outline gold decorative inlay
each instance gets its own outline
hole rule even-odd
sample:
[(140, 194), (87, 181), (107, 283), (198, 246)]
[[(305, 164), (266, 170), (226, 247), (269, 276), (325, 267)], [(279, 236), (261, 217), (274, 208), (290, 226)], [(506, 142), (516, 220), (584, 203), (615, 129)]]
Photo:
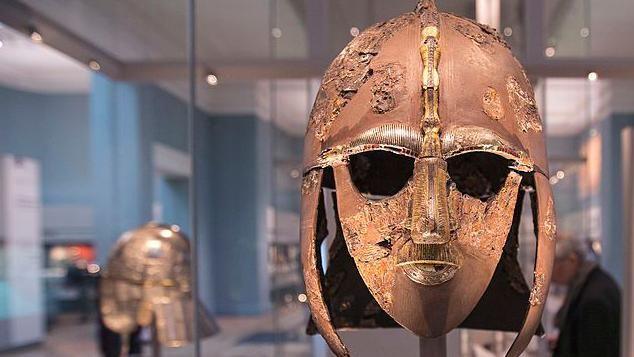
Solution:
[(435, 158), (421, 158), (415, 164), (413, 181), (413, 190), (414, 194), (412, 198), (411, 213), (411, 220), (412, 240), (417, 244), (443, 244), (448, 242), (451, 234), (450, 229), (450, 222), (448, 202), (447, 183), (449, 176), (447, 172), (447, 163), (443, 160)]
[(318, 183), (319, 174), (317, 170), (312, 170), (303, 178), (301, 192), (305, 195), (309, 194), (314, 190)]
[(549, 240), (555, 240), (557, 228), (556, 223), (556, 218), (553, 200), (551, 196), (548, 201), (547, 208), (545, 213), (545, 217), (542, 228), (544, 233)]
[(440, 77), (439, 79), (438, 66), (441, 53), (438, 45), (440, 36), (439, 29), (435, 26), (428, 26), (423, 29), (422, 34), (422, 42), (420, 51), (423, 64), (423, 73), (422, 77), (423, 89), (423, 111), (422, 130), (424, 135), (422, 156), (427, 157), (441, 157), (442, 153), (440, 141), (440, 120), (438, 112)]
[(451, 229), (456, 223), (451, 221), (447, 185), (448, 178), (447, 164), (443, 157), (441, 137), (441, 123), (438, 110), (440, 81), (438, 68), (441, 54), (439, 43), (440, 36), (438, 14), (434, 8), (421, 16), (423, 26), (420, 53), (423, 64), (422, 80), (423, 114), (421, 125), (422, 141), (419, 154), (415, 161), (413, 177), (411, 181), (411, 204), (408, 218), (411, 237), (399, 249), (397, 255), (397, 265), (409, 279), (422, 285), (438, 285), (446, 282), (453, 278), (461, 263), (461, 253), (454, 245)]
[(542, 125), (535, 100), (532, 94), (522, 89), (517, 79), (513, 76), (508, 76), (506, 85), (509, 97), (509, 102), (515, 113), (517, 125), (523, 132), (527, 132), (530, 130), (537, 132), (542, 132)]
[(542, 304), (545, 300), (545, 293), (546, 295), (545, 286), (545, 274), (536, 272), (534, 274), (534, 284), (529, 297), (529, 302), (531, 306), (536, 306)]
[(497, 91), (493, 87), (488, 87), (485, 91), (482, 100), (483, 111), (492, 119), (497, 121), (501, 120), (504, 116), (505, 112), (500, 98)]

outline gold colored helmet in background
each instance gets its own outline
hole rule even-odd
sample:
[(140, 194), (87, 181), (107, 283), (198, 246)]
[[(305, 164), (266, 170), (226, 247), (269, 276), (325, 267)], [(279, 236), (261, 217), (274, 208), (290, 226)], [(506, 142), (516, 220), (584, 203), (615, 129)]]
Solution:
[[(193, 306), (194, 302), (191, 292), (190, 244), (178, 226), (163, 225), (155, 223), (149, 223), (137, 229), (124, 233), (111, 252), (106, 269), (103, 274), (100, 286), (100, 307), (105, 325), (112, 330), (120, 334), (127, 335), (136, 330), (138, 326), (154, 326), (160, 343), (167, 347), (180, 347), (192, 341), (193, 315)], [(200, 308), (201, 336), (206, 337), (214, 334), (218, 328), (201, 304)]]
[[(459, 326), (520, 332), (508, 355), (519, 356), (537, 330), (551, 276), (555, 233), (554, 206), (549, 181), (544, 135), (531, 84), (505, 42), (491, 28), (457, 16), (438, 12), (433, 1), (421, 0), (415, 11), (369, 28), (353, 40), (334, 61), (326, 73), (313, 108), (306, 135), (302, 195), (302, 257), (308, 300), (315, 326), (338, 356), (349, 355), (334, 328), (375, 326), (382, 323), (368, 323), (368, 316), (388, 315), (374, 320), (395, 323), (423, 337), (438, 337)], [(517, 236), (525, 191), (530, 193), (536, 217), (537, 250), (533, 287), (529, 290), (517, 262)], [(319, 246), (327, 234), (322, 187), (335, 188), (337, 231), (330, 252), (330, 265), (323, 281)], [(505, 312), (496, 305), (503, 300), (510, 309)]]

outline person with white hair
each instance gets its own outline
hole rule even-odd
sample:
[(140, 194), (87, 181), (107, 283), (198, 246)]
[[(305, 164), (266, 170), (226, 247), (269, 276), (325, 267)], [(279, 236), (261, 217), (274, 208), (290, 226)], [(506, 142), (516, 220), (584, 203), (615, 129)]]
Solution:
[(563, 304), (555, 318), (555, 324), (560, 331), (554, 347), (553, 356), (569, 356), (584, 357), (589, 356), (618, 357), (620, 352), (620, 309), (621, 297), (618, 285), (593, 259), (589, 259), (590, 251), (585, 243), (579, 240), (560, 235), (556, 249), (556, 255), (552, 278), (553, 283), (567, 286), (567, 294)]

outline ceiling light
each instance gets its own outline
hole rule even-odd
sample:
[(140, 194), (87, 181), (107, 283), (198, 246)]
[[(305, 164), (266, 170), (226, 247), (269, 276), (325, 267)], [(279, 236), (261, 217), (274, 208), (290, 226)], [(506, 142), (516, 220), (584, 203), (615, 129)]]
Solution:
[(271, 30), (271, 32), (272, 36), (277, 39), (278, 39), (282, 37), (282, 30), (280, 28), (276, 27)]
[(565, 172), (563, 170), (559, 170), (558, 172), (557, 170), (556, 176), (559, 180), (563, 180), (565, 177)]
[(99, 272), (100, 270), (100, 266), (97, 264), (92, 263), (94, 264), (89, 264), (87, 267), (87, 272), (91, 274), (95, 274)]
[(206, 82), (211, 86), (215, 86), (219, 84), (219, 81), (218, 77), (214, 74), (208, 74), (206, 77)]
[(588, 80), (593, 81), (593, 82), (598, 80), (598, 74), (595, 72), (592, 72), (588, 73)]
[(30, 39), (34, 42), (39, 43), (43, 42), (43, 38), (41, 34), (39, 33), (35, 27), (30, 27), (29, 30), (28, 29)]
[(590, 34), (590, 29), (588, 27), (584, 27), (580, 29), (580, 36), (583, 38), (588, 38)]
[(551, 46), (552, 47), (547, 47), (545, 50), (545, 55), (548, 57), (552, 57), (556, 54), (556, 50), (555, 48)]
[(101, 65), (96, 61), (94, 60), (90, 60), (88, 64), (89, 68), (94, 71), (99, 71), (101, 69)]
[(504, 36), (509, 37), (511, 37), (513, 33), (513, 29), (510, 27), (505, 27), (503, 31)]
[(360, 31), (358, 27), (351, 27), (350, 32), (351, 36), (356, 37), (360, 34)]
[(559, 179), (557, 177), (553, 176), (554, 177), (551, 177), (549, 181), (551, 185), (556, 185), (559, 181)]

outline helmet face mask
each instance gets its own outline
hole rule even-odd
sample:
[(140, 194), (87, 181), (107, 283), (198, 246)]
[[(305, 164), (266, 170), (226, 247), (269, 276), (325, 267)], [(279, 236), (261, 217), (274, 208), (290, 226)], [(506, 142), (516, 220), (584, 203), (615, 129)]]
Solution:
[[(433, 158), (417, 160), (388, 151), (372, 150), (351, 156), (333, 167), (337, 199), (338, 216), (348, 251), (368, 289), (384, 311), (391, 315), (400, 325), (422, 336), (438, 336), (457, 326), (473, 309), (486, 289), (498, 263), (513, 221), (522, 176), (520, 172), (509, 169), (510, 161), (496, 154), (474, 152), (455, 156), (448, 160)], [(385, 135), (407, 132), (402, 128), (387, 128)], [(417, 197), (423, 197), (423, 203), (417, 206)]]
[[(454, 16), (438, 13), (432, 1), (420, 1), (417, 11), (371, 28), (356, 38), (333, 63), (326, 75), (314, 106), (306, 137), (304, 182), (302, 190), (302, 245), (304, 270), (308, 299), (316, 326), (338, 356), (348, 353), (334, 330), (332, 317), (337, 313), (324, 297), (334, 290), (321, 280), (318, 249), (322, 187), (330, 186), (336, 190), (337, 222), (347, 250), (367, 290), (385, 313), (400, 325), (421, 336), (438, 337), (466, 321), (489, 287), (511, 236), (516, 236), (521, 210), (524, 186), (539, 190), (534, 199), (539, 245), (534, 285), (530, 300), (526, 290), (525, 309), (516, 313), (526, 320), (515, 329), (521, 333), (511, 353), (523, 350), (526, 337), (535, 333), (550, 278), (554, 232), (554, 214), (550, 189), (545, 175), (547, 168), (541, 125), (530, 85), (522, 69), (503, 42), (487, 28)], [(324, 169), (333, 172), (324, 181)]]

